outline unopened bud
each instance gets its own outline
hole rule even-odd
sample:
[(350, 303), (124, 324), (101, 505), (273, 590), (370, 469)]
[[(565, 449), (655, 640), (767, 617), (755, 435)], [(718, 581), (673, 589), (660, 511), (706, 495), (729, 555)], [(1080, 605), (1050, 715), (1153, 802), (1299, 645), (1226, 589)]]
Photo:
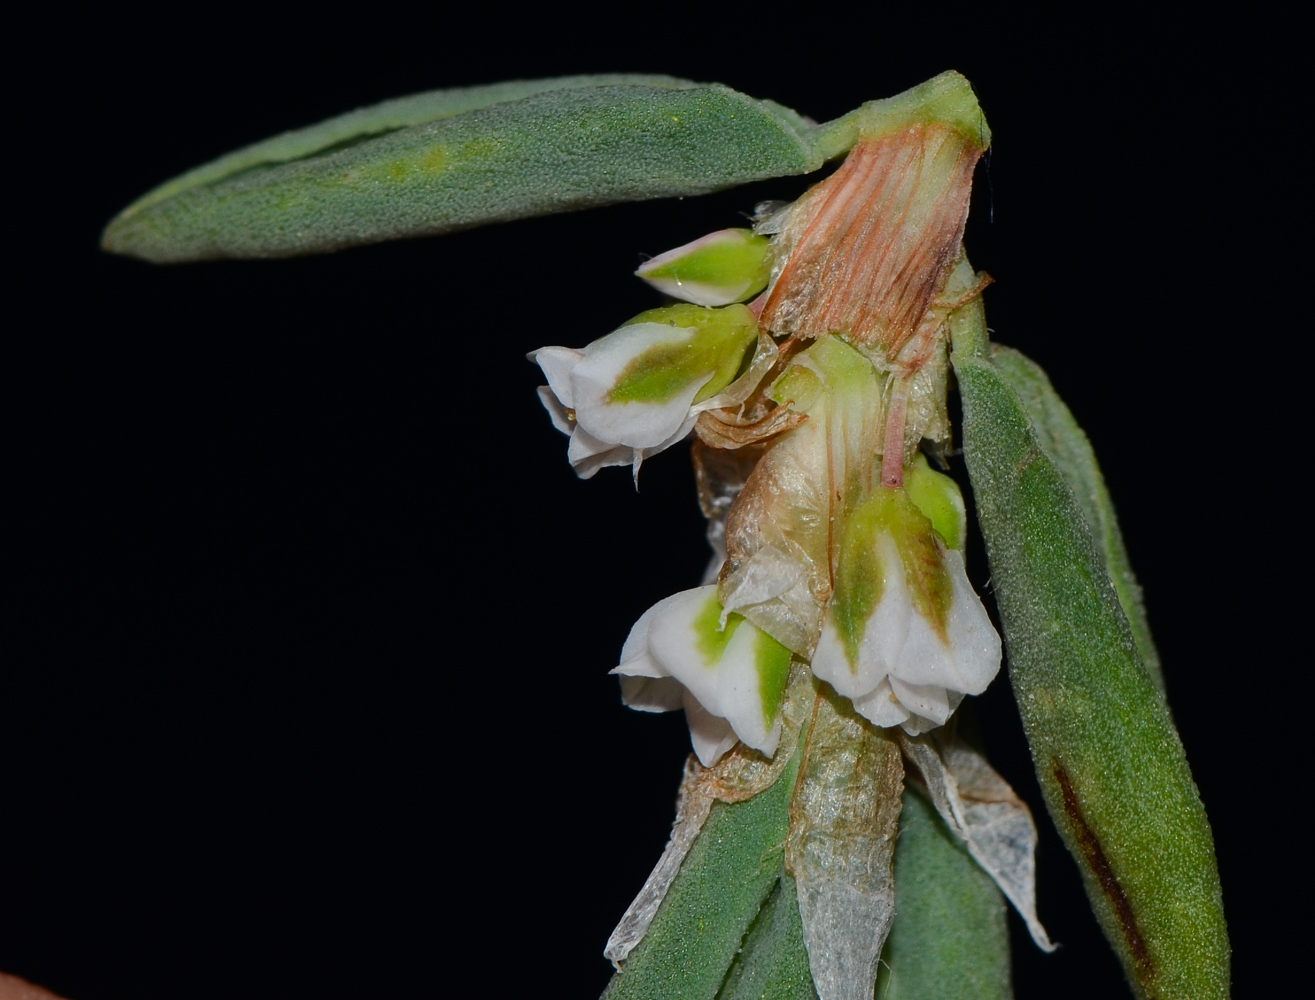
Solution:
[(767, 254), (770, 242), (765, 236), (759, 236), (747, 229), (728, 229), (713, 233), (650, 259), (636, 271), (637, 275), (659, 290), (672, 297), (704, 306), (721, 306), (748, 300), (766, 288), (770, 274), (770, 265)]

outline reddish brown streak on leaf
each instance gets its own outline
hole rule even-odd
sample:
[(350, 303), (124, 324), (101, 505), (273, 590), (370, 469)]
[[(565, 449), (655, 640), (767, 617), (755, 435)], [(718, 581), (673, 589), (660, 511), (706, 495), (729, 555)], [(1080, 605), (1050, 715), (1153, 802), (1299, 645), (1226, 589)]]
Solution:
[(1118, 918), (1136, 967), (1137, 978), (1145, 989), (1156, 979), (1157, 972), (1145, 940), (1138, 927), (1134, 911), (1104, 852), (1099, 840), (1086, 821), (1068, 773), (1056, 758), (1052, 758), (1053, 773), (1061, 788), (1065, 810), (1071, 821), (1078, 842), (1088, 866), (1111, 903)]

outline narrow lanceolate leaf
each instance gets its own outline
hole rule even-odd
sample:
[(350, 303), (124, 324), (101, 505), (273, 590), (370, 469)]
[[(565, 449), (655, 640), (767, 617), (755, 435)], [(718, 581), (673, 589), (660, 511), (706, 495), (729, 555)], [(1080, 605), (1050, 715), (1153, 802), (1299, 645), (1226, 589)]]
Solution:
[(429, 91), (388, 100), (338, 115), (307, 127), (291, 130), (226, 154), (170, 180), (144, 195), (120, 214), (126, 216), (171, 197), (188, 188), (204, 186), (255, 168), (290, 162), (368, 138), (549, 91), (612, 85), (637, 85), (671, 89), (698, 87), (696, 82), (660, 75), (635, 74), (573, 75), (546, 79), (506, 81), (487, 85)]
[(899, 747), (893, 738), (853, 712), (848, 702), (830, 693), (819, 696), (806, 740), (790, 811), (789, 839), (786, 845), (786, 870), (796, 881), (803, 936), (815, 987), (821, 1000), (871, 1000), (877, 976), (877, 963), (894, 914), (893, 855), (897, 838), (903, 770)]
[(927, 800), (912, 792), (904, 793), (899, 839), (895, 855), (896, 915), (885, 947), (877, 995), (878, 1000), (1012, 1000), (1008, 930), (1004, 902), (995, 884), (959, 844)]
[(717, 996), (717, 1000), (817, 1000), (803, 939), (795, 882), (788, 876), (783, 876), (764, 903)]
[(518, 87), (533, 91), (535, 82), (474, 97), (457, 113), (462, 101), (435, 96), (428, 102), (413, 98), (328, 123), (262, 143), (178, 178), (132, 205), (111, 222), (103, 237), (104, 249), (162, 263), (228, 257), (277, 257), (325, 251), (396, 238), (442, 233), (484, 224), (625, 201), (701, 194), (765, 178), (805, 173), (820, 166), (825, 155), (813, 143), (814, 128), (792, 111), (721, 86), (648, 78), (646, 82), (629, 82), (542, 89), (514, 99)]
[(1163, 695), (1164, 685), (1158, 653), (1152, 639), (1140, 588), (1131, 567), (1110, 496), (1090, 442), (1040, 366), (1019, 352), (993, 344), (992, 357), (997, 369), (1014, 390), (1030, 417), (1038, 443), (1065, 478), (1084, 514), (1094, 539), (1103, 555), (1106, 567), (1129, 622), (1143, 665)]
[[(677, 862), (678, 873), (663, 886), (660, 904), (636, 936), (633, 915), (645, 905), (656, 878), (663, 878), (667, 852), (608, 944), (608, 954), (622, 965), (603, 995), (604, 1000), (652, 1000), (659, 997), (714, 1000), (737, 959), (744, 965), (750, 929), (765, 927), (758, 914), (783, 876), (784, 845), (789, 829), (790, 802), (799, 763), (800, 727), (812, 705), (812, 686), (805, 670), (795, 670), (784, 712), (786, 737), (773, 763), (739, 746), (713, 769), (691, 767), (682, 790), (682, 808), (672, 840), (690, 838)], [(775, 925), (776, 918), (765, 917), (766, 923), (777, 928), (765, 937), (772, 944), (802, 933)], [(699, 830), (681, 832), (681, 825), (698, 819), (698, 800), (713, 800)], [(755, 978), (777, 959), (764, 955), (754, 960)], [(798, 977), (784, 956), (786, 978), (793, 983)], [(798, 911), (786, 907), (778, 919), (787, 920)], [(774, 994), (806, 1000), (806, 994)]]
[(1038, 442), (1026, 407), (990, 358), (982, 306), (976, 301), (952, 314), (953, 364), (963, 404), (963, 443), (1007, 644), (1011, 679), (1049, 811), (1080, 866), (1096, 914), (1139, 998), (1227, 998), (1229, 987), (1229, 949), (1211, 833), (1179, 739), (1159, 692), (1141, 665), (1132, 631), (1083, 513), (1062, 473)]
[(763, 902), (777, 884), (782, 874), (782, 849), (788, 826), (788, 803), (796, 761), (773, 787), (742, 803), (715, 804), (648, 930), (603, 994), (605, 1000), (650, 1000), (655, 997), (714, 998)]

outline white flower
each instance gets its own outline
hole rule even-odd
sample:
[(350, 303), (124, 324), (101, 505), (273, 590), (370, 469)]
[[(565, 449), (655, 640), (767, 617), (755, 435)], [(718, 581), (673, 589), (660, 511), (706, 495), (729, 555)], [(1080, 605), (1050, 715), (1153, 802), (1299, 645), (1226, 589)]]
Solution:
[(836, 585), (812, 661), (812, 672), (851, 700), (856, 711), (880, 727), (901, 726), (913, 736), (945, 723), (965, 694), (981, 694), (1000, 669), (1001, 642), (966, 576), (962, 553), (945, 546), (941, 536), (903, 490), (881, 487), (851, 514), (842, 542)]
[(632, 629), (622, 651), (621, 662), (611, 673), (621, 675), (623, 703), (638, 710), (659, 712), (685, 708), (695, 752), (704, 766), (711, 766), (739, 740), (770, 757), (775, 753), (781, 730), (781, 704), (790, 669), (791, 651), (738, 615), (730, 615), (723, 629), (715, 584), (675, 594), (647, 610)]
[[(748, 397), (777, 356), (771, 338), (759, 334), (755, 316), (743, 305), (718, 310), (682, 304), (642, 313), (628, 324), (580, 350), (562, 347), (543, 347), (528, 356), (541, 367), (549, 382), (538, 393), (556, 428), (571, 436), (567, 457), (581, 478), (590, 478), (600, 467), (630, 464), (637, 472), (642, 460), (685, 438), (701, 410), (737, 403)], [(758, 349), (747, 371), (736, 379), (746, 353), (756, 341)]]

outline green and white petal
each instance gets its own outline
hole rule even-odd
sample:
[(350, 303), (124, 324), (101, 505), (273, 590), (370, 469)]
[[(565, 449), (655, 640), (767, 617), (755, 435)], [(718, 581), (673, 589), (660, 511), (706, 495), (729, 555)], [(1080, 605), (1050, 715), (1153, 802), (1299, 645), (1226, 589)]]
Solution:
[(659, 255), (644, 263), (635, 273), (655, 288), (674, 298), (708, 307), (726, 305), (747, 300), (763, 290), (770, 275), (769, 240), (746, 229), (729, 229), (713, 233), (685, 245)]
[(965, 694), (980, 694), (999, 671), (1001, 643), (965, 573), (962, 552), (944, 547), (944, 537), (962, 537), (959, 509), (952, 503), (942, 503), (938, 525), (928, 518), (904, 492), (881, 488), (854, 510), (842, 540), (835, 585), (820, 638), (811, 660), (814, 674), (851, 699), (857, 712), (879, 726), (899, 725), (914, 735), (945, 724)]
[(952, 550), (941, 550), (943, 564), (949, 575), (952, 591), (945, 622), (944, 638), (919, 614), (911, 620), (907, 639), (891, 675), (909, 685), (933, 685), (964, 694), (981, 694), (998, 672), (1001, 660), (1001, 643), (980, 600), (967, 579), (962, 553)]
[[(819, 641), (811, 661), (814, 674), (831, 685), (842, 695), (856, 701), (870, 695), (894, 672), (907, 639), (914, 614), (911, 600), (897, 546), (891, 534), (881, 533), (871, 541), (871, 550), (865, 562), (869, 575), (868, 585), (881, 595), (870, 611), (859, 595), (851, 595), (840, 580), (830, 605)], [(870, 718), (877, 725), (897, 724)], [(883, 720), (892, 714), (883, 710)]]
[(676, 707), (668, 682), (673, 680), (683, 686), (685, 707), (696, 752), (705, 766), (711, 766), (737, 739), (771, 757), (775, 752), (781, 732), (781, 705), (791, 663), (791, 652), (736, 614), (721, 628), (722, 609), (716, 598), (715, 584), (676, 594), (651, 608), (633, 627), (622, 653), (622, 664), (612, 671), (623, 676), (623, 700), (641, 710), (658, 711)]
[(626, 326), (588, 346), (570, 376), (571, 394), (578, 424), (597, 439), (641, 449), (655, 447), (670, 437), (687, 418), (694, 398), (716, 373), (710, 368), (675, 373), (663, 380), (662, 391), (642, 394), (622, 400), (615, 400), (614, 392), (633, 368), (649, 352), (675, 353), (691, 346), (698, 332), (695, 327), (679, 328), (656, 322), (644, 322)]
[[(742, 305), (718, 310), (680, 304), (643, 313), (628, 324), (580, 350), (554, 346), (533, 351), (528, 357), (541, 367), (550, 384), (539, 394), (556, 428), (573, 436), (567, 456), (581, 478), (590, 478), (600, 467), (631, 464), (637, 474), (641, 461), (686, 437), (700, 410), (739, 403), (749, 396), (776, 359), (775, 344), (758, 330), (756, 316)], [(757, 342), (757, 350), (745, 373), (739, 373), (746, 353)]]

